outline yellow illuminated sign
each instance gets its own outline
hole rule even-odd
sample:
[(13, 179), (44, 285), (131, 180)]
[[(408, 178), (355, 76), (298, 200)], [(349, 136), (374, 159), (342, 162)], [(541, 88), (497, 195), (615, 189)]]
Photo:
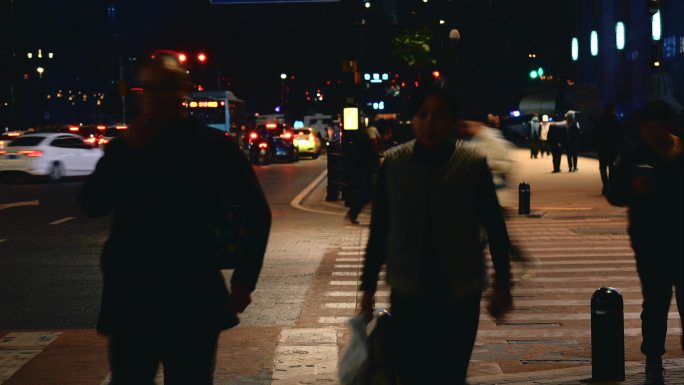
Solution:
[(347, 107), (343, 109), (343, 128), (346, 132), (346, 130), (359, 130), (359, 112), (358, 108), (354, 107)]
[(208, 101), (190, 101), (187, 105), (191, 108), (218, 108), (219, 106), (219, 102), (217, 101), (210, 100)]

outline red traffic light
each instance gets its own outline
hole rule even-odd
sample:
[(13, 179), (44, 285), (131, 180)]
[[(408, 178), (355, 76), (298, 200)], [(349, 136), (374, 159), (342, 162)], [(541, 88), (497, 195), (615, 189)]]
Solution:
[(432, 72), (432, 74), (435, 78), (439, 78), (441, 74), (439, 73), (441, 72), (436, 70)]
[(179, 62), (184, 63), (187, 61), (187, 55), (183, 53), (179, 53), (178, 56), (178, 58)]
[(200, 62), (204, 63), (207, 59), (207, 56), (203, 53), (199, 53), (197, 56), (197, 60)]

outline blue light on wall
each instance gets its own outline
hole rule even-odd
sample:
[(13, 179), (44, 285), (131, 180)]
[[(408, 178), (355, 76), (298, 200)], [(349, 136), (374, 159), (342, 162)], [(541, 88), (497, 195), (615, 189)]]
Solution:
[(625, 27), (623, 22), (617, 22), (616, 27), (616, 48), (619, 50), (623, 50), (625, 47)]
[(599, 49), (598, 34), (595, 30), (591, 32), (590, 39), (590, 43), (591, 55), (593, 56), (597, 56), (599, 52)]

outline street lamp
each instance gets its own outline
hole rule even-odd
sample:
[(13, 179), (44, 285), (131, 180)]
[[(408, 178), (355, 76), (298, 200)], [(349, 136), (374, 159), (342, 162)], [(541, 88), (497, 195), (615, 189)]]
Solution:
[(287, 74), (283, 73), (281, 73), (280, 77), (283, 81), (284, 80), (287, 78)]
[(42, 78), (42, 76), (45, 70), (43, 67), (37, 67), (36, 70), (39, 75), (40, 78)]

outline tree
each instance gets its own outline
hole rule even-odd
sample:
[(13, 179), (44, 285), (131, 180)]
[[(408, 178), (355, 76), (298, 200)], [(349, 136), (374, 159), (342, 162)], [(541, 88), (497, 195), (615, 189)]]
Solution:
[(430, 44), (433, 39), (432, 32), (425, 28), (417, 30), (406, 30), (393, 39), (393, 50), (394, 54), (406, 63), (410, 67), (416, 67), (420, 68), (428, 64), (436, 64), (437, 60), (432, 54)]

